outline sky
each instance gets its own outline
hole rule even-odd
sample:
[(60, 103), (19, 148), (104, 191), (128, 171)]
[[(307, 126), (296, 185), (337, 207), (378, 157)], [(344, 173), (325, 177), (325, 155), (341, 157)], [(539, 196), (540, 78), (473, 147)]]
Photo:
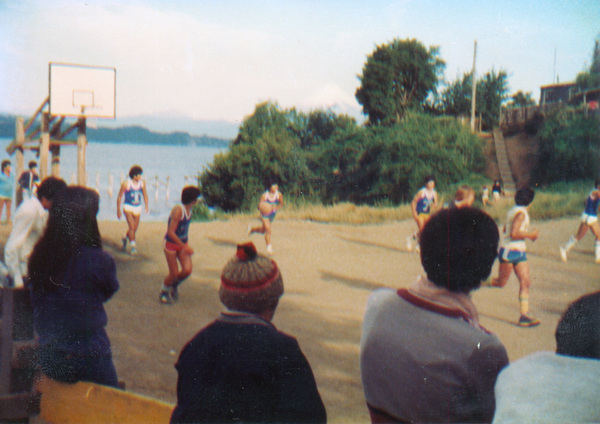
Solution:
[(396, 39), (416, 39), (427, 47), (439, 46), (441, 59), (446, 62), (445, 79), (450, 82), (472, 70), (474, 43), (477, 39), (476, 71), (481, 75), (494, 69), (507, 71), (510, 92), (531, 92), (534, 99), (539, 100), (539, 87), (555, 82), (574, 81), (576, 75), (590, 65), (595, 40), (600, 34), (600, 0), (515, 0), (494, 1), (480, 0), (403, 0), (397, 1), (281, 0), (0, 0), (0, 113), (32, 115), (48, 94), (49, 63), (66, 63), (116, 68), (116, 118), (142, 115), (183, 116), (198, 120), (220, 120), (239, 124), (263, 101), (273, 101), (283, 108), (295, 108), (306, 111), (327, 107), (359, 118), (361, 109), (354, 96), (367, 57), (378, 46)]

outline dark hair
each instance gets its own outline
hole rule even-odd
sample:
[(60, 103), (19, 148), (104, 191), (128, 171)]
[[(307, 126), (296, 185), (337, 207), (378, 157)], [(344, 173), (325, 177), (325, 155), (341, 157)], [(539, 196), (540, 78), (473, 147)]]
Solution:
[(11, 165), (11, 161), (9, 160), (3, 160), (1, 164), (1, 169), (2, 173), (4, 171), (6, 167)]
[(600, 359), (600, 291), (583, 296), (570, 304), (558, 323), (555, 334), (557, 348), (556, 353), (558, 354), (585, 358)]
[(36, 161), (30, 161), (28, 164), (29, 169), (37, 168), (37, 166), (38, 166)]
[(453, 292), (460, 292), (467, 293), (479, 287), (482, 281), (488, 277), (497, 254), (499, 234), (497, 225), (489, 215), (478, 209), (470, 207), (460, 208), (444, 209), (433, 215), (424, 228), (420, 236), (421, 262), (427, 274), (428, 279), (438, 286), (444, 287)]
[(425, 186), (429, 181), (431, 181), (435, 182), (435, 179), (433, 175), (428, 175), (424, 178), (424, 182)]
[(190, 204), (191, 203), (196, 200), (197, 200), (201, 193), (201, 192), (199, 188), (195, 186), (187, 186), (183, 188), (181, 195), (181, 200), (184, 205)]
[(62, 282), (70, 258), (77, 254), (82, 246), (101, 247), (102, 245), (98, 224), (96, 216), (99, 209), (99, 196), (97, 192), (80, 186), (70, 186), (59, 192), (54, 199), (49, 214), (46, 230), (34, 248), (29, 260), (28, 271), (34, 290), (51, 291), (55, 290), (58, 284), (67, 285)]
[(528, 206), (533, 201), (535, 194), (534, 190), (529, 187), (523, 187), (517, 191), (514, 198), (516, 205), (521, 206)]
[(67, 186), (65, 182), (61, 179), (54, 177), (46, 177), (41, 183), (37, 190), (37, 196), (40, 201), (44, 198), (52, 202), (57, 193), (64, 190)]
[(129, 173), (129, 177), (133, 179), (136, 175), (141, 175), (143, 172), (142, 168), (138, 165), (135, 165), (131, 167)]

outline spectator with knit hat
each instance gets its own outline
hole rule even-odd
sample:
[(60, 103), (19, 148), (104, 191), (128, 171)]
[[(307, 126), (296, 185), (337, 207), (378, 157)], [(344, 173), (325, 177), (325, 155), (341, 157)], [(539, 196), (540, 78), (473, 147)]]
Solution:
[(171, 417), (171, 423), (208, 422), (262, 422), (295, 423), (308, 422), (315, 423), (326, 422), (326, 412), (317, 388), (312, 371), (295, 338), (277, 330), (271, 322), (280, 298), (284, 291), (282, 276), (277, 264), (269, 258), (258, 254), (252, 243), (238, 245), (236, 255), (225, 266), (222, 273), (219, 297), (226, 309), (215, 321), (204, 328), (185, 345), (175, 366), (178, 372), (177, 395), (177, 405)]

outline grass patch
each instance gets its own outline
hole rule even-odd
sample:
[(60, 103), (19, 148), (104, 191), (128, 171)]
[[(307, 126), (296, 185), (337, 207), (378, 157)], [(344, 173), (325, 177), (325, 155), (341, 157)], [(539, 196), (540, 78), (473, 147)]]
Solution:
[[(376, 206), (361, 206), (346, 202), (330, 205), (311, 204), (301, 201), (297, 203), (287, 199), (285, 206), (277, 215), (277, 219), (286, 219), (303, 220), (326, 223), (359, 225), (376, 224), (413, 219), (409, 203), (398, 206), (384, 203)], [(530, 210), (532, 220), (547, 220), (578, 216), (582, 212), (586, 198), (593, 184), (592, 182), (572, 184), (556, 184), (544, 189), (536, 189), (536, 195)], [(240, 219), (254, 219), (259, 215), (256, 210), (245, 213), (226, 213), (216, 210), (212, 210), (203, 204), (197, 204), (194, 209), (193, 220), (202, 221)], [(480, 198), (480, 190), (475, 188), (478, 198), (474, 205), (487, 213), (498, 223), (502, 225), (506, 219), (507, 212), (514, 204), (513, 197), (503, 197), (485, 208), (482, 204)], [(441, 203), (448, 203), (453, 197), (453, 193), (440, 193)]]

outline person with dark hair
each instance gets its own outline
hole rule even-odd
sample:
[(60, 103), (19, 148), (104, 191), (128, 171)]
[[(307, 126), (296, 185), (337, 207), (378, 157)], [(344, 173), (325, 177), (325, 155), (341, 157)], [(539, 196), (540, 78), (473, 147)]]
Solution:
[(51, 206), (56, 194), (66, 187), (66, 183), (59, 178), (49, 177), (43, 180), (37, 191), (37, 195), (23, 202), (17, 209), (15, 214), (13, 227), (4, 249), (5, 261), (6, 265), (15, 287), (20, 288), (24, 286), (24, 278), (28, 273), (28, 268), (27, 264), (31, 253), (36, 243), (42, 235), (46, 225), (47, 215), (47, 211)]
[(103, 305), (119, 288), (115, 260), (103, 250), (96, 216), (99, 209), (99, 196), (97, 192), (83, 187), (72, 186), (65, 189), (57, 195), (50, 209), (47, 228), (32, 252), (29, 262), (29, 283), (33, 308), (34, 328), (38, 336), (40, 346), (39, 363), (42, 370), (49, 378), (64, 382), (88, 381), (118, 387), (117, 374), (113, 364), (110, 343), (106, 332), (107, 316)]
[(11, 175), (11, 164), (10, 160), (3, 160), (1, 164), (0, 179), (0, 216), (5, 205), (6, 207), (6, 224), (11, 224), (11, 213), (12, 199), (14, 187), (14, 179)]
[(497, 406), (494, 423), (521, 423), (525, 422), (546, 423), (600, 423), (600, 403), (597, 398), (600, 391), (600, 291), (583, 296), (570, 304), (558, 323), (555, 334), (557, 348), (555, 352), (537, 352), (515, 361), (500, 373), (495, 388)]
[(424, 181), (424, 185), (416, 194), (411, 203), (411, 208), (413, 217), (417, 225), (417, 230), (413, 235), (406, 238), (407, 250), (412, 251), (412, 241), (414, 240), (416, 243), (415, 251), (419, 252), (419, 235), (431, 215), (436, 209), (438, 205), (438, 195), (435, 189), (435, 180), (433, 176), (430, 175), (425, 177)]
[(508, 363), (507, 353), (501, 342), (479, 324), (478, 312), (470, 295), (490, 273), (496, 256), (499, 237), (497, 225), (489, 215), (474, 207), (442, 209), (432, 216), (421, 233), (421, 261), (426, 274), (408, 288), (394, 289), (378, 289), (369, 297), (364, 318), (360, 347), (360, 367), (364, 392), (372, 423), (413, 422), (490, 422), (494, 412), (494, 385), (498, 374)]
[(493, 181), (492, 190), (492, 194), (495, 202), (497, 202), (503, 194), (503, 190), (502, 188), (501, 181), (497, 179)]
[(135, 255), (138, 253), (135, 236), (138, 228), (142, 211), (142, 198), (145, 206), (145, 213), (149, 214), (148, 197), (145, 185), (142, 179), (143, 171), (139, 165), (133, 165), (129, 172), (129, 178), (122, 183), (117, 197), (117, 216), (120, 221), (121, 217), (121, 201), (123, 197), (123, 210), (128, 226), (128, 230), (125, 236), (122, 240), (122, 250), (127, 251), (128, 243), (130, 247), (130, 254)]
[(258, 254), (253, 243), (237, 245), (237, 254), (223, 267), (219, 297), (226, 309), (217, 320), (205, 327), (190, 340), (183, 349), (175, 366), (178, 372), (177, 393), (177, 403), (171, 418), (171, 423), (207, 423), (230, 422), (259, 423), (325, 423), (327, 419), (325, 410), (312, 371), (295, 338), (277, 330), (271, 322), (280, 298), (284, 291), (282, 276), (277, 264), (268, 257)]
[(267, 191), (261, 195), (258, 206), (261, 217), (261, 227), (254, 227), (250, 224), (248, 225), (247, 232), (248, 237), (255, 232), (260, 233), (265, 235), (265, 240), (267, 247), (267, 252), (272, 255), (273, 251), (271, 241), (272, 230), (271, 229), (272, 223), (275, 218), (277, 211), (283, 207), (283, 196), (279, 190), (278, 183), (272, 183)]
[(596, 239), (595, 242), (595, 262), (600, 264), (600, 224), (598, 221), (597, 211), (600, 204), (600, 177), (595, 182), (594, 188), (590, 192), (586, 200), (584, 212), (582, 214), (580, 219), (581, 221), (576, 234), (569, 239), (565, 245), (559, 247), (559, 251), (561, 258), (564, 262), (567, 262), (567, 254), (585, 235), (590, 228)]
[(21, 190), (23, 197), (23, 201), (30, 199), (36, 191), (39, 183), (39, 178), (37, 170), (38, 166), (36, 161), (30, 161), (28, 165), (29, 170), (22, 172), (18, 179), (19, 189)]
[[(164, 280), (159, 297), (159, 301), (164, 304), (169, 304), (173, 301), (177, 301), (179, 297), (178, 290), (178, 286), (192, 273), (192, 256), (194, 251), (188, 243), (188, 233), (191, 220), (193, 207), (196, 204), (201, 193), (197, 186), (187, 186), (183, 188), (181, 196), (181, 204), (173, 207), (169, 217), (167, 231), (164, 238), (164, 250), (169, 271), (169, 273)], [(181, 266), (181, 270), (179, 270), (178, 261)]]
[(520, 286), (519, 292), (520, 314), (518, 325), (524, 327), (532, 327), (541, 324), (538, 319), (529, 316), (529, 293), (531, 284), (529, 264), (527, 260), (526, 249), (526, 239), (534, 241), (539, 237), (539, 229), (529, 230), (530, 220), (528, 210), (534, 198), (534, 190), (528, 187), (523, 187), (515, 193), (515, 206), (508, 211), (503, 231), (504, 236), (498, 256), (500, 262), (498, 277), (484, 284), (489, 287), (503, 288), (507, 283), (513, 270), (518, 278)]

